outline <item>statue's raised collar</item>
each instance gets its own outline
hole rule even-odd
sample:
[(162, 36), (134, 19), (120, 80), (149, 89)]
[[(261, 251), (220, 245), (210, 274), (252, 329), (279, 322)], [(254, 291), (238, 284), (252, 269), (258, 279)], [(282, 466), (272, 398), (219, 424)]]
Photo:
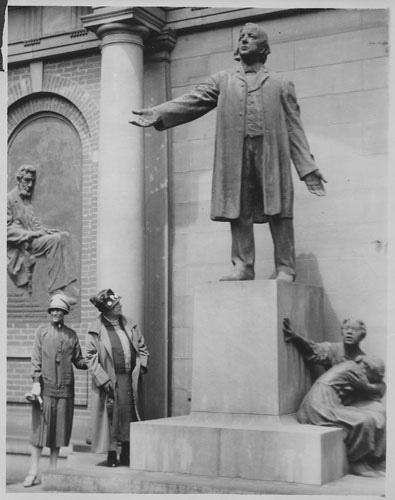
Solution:
[(248, 65), (241, 60), (240, 63), (243, 69), (244, 73), (252, 72), (253, 73), (258, 73), (263, 69), (265, 69), (265, 67), (263, 63), (262, 62), (258, 62), (252, 65)]

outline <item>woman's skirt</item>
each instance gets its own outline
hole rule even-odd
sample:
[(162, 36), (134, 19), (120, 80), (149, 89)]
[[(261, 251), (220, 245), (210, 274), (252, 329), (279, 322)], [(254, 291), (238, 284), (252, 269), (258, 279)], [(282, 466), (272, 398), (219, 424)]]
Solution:
[(118, 374), (116, 375), (117, 379), (117, 384), (115, 392), (115, 397), (111, 427), (111, 431), (112, 441), (129, 441), (130, 431), (130, 422), (135, 421), (136, 420), (135, 416), (133, 396), (132, 382), (130, 374)]
[(36, 447), (47, 447), (51, 448), (64, 447), (69, 445), (72, 430), (74, 406), (74, 398), (57, 398), (49, 396), (43, 396), (43, 407), (42, 411), (37, 403), (33, 403), (32, 408), (32, 430), (30, 440), (30, 444)]

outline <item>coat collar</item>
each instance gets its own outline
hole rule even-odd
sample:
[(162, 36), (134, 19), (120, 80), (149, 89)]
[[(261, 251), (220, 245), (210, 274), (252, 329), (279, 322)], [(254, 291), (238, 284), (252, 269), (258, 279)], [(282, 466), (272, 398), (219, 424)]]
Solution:
[[(263, 66), (261, 70), (256, 74), (256, 77), (253, 88), (249, 89), (254, 90), (258, 89), (269, 76), (270, 74), (268, 69), (264, 66)], [(241, 64), (240, 64), (234, 69), (234, 73), (236, 77), (245, 82), (246, 80), (244, 70)]]
[[(99, 339), (103, 344), (110, 358), (112, 359), (112, 348), (110, 339), (106, 329), (103, 323), (101, 314), (99, 314), (94, 323), (90, 326), (89, 332), (97, 335)], [(136, 341), (132, 333), (132, 329), (137, 325), (134, 321), (128, 322), (125, 316), (121, 315), (120, 319), (131, 342), (135, 348), (138, 353), (138, 345), (136, 345)]]
[[(103, 325), (102, 318), (102, 314), (100, 313), (96, 318), (96, 319), (91, 325), (88, 332), (96, 334), (100, 336)], [(124, 325), (125, 329), (129, 330), (137, 326), (137, 323), (133, 320), (128, 320), (125, 316), (121, 315), (120, 317), (123, 325)]]

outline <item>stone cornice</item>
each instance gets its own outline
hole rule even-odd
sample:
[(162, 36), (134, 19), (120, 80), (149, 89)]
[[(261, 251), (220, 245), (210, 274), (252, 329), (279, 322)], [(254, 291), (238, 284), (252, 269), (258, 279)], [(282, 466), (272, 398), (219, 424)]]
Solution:
[[(179, 34), (213, 28), (217, 26), (254, 21), (258, 22), (265, 19), (293, 15), (302, 9), (274, 9), (244, 8), (198, 8), (126, 7), (95, 7), (92, 13), (80, 17), (85, 27), (62, 33), (40, 36), (33, 39), (10, 42), (8, 48), (8, 65), (11, 67), (16, 64), (65, 55), (74, 53), (99, 50), (101, 46), (101, 41), (97, 36), (97, 30), (107, 24), (123, 23), (131, 26), (142, 26), (148, 29), (150, 34), (145, 43), (145, 51), (149, 57), (154, 56), (155, 50), (163, 54), (171, 52), (175, 38), (171, 33)], [(312, 9), (304, 9), (304, 12)]]
[(245, 7), (237, 8), (186, 7), (184, 8), (168, 8), (166, 14), (166, 27), (174, 29), (179, 34), (186, 32), (193, 32), (215, 27), (221, 25), (223, 26), (236, 23), (241, 24), (251, 21), (256, 22), (263, 21), (267, 19), (276, 18), (292, 15), (302, 12), (306, 12), (310, 10), (322, 10), (324, 9), (292, 8), (275, 8), (269, 9)]
[(146, 8), (140, 7), (116, 8), (117, 7), (95, 7), (93, 13), (81, 17), (84, 27), (94, 32), (95, 32), (102, 26), (106, 24), (119, 23), (135, 25), (141, 25), (149, 29), (153, 33), (159, 33), (165, 25), (166, 19), (166, 13), (162, 8), (153, 7)]
[(8, 43), (8, 64), (10, 67), (15, 64), (59, 56), (63, 54), (66, 56), (72, 53), (98, 49), (100, 48), (100, 41), (95, 34), (86, 30), (79, 29), (65, 33), (38, 37), (33, 39), (23, 40)]

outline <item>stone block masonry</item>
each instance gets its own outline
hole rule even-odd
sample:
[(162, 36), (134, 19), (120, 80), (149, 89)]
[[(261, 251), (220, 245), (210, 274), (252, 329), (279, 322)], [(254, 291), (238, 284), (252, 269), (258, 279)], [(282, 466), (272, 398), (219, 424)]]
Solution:
[(312, 383), (312, 376), (295, 347), (284, 342), (282, 330), (283, 317), (289, 317), (293, 325), (313, 340), (322, 341), (323, 309), (323, 289), (302, 284), (263, 280), (238, 282), (210, 282), (197, 288), (195, 292), (194, 313), (192, 387), (192, 406), (190, 415), (133, 423), (130, 427), (131, 450), (139, 449), (139, 453), (131, 453), (131, 470), (136, 471), (223, 478), (239, 478), (264, 481), (279, 481), (320, 485), (340, 478), (346, 471), (345, 452), (341, 429), (298, 424), (294, 415)]

